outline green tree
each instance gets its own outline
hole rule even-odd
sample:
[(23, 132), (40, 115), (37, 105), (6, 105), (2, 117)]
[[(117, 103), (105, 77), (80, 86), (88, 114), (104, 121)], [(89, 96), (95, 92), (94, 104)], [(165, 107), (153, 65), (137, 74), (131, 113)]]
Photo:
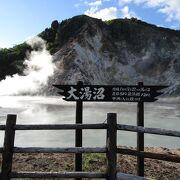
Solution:
[(56, 20), (55, 20), (51, 23), (51, 27), (53, 30), (57, 30), (59, 25), (58, 21)]

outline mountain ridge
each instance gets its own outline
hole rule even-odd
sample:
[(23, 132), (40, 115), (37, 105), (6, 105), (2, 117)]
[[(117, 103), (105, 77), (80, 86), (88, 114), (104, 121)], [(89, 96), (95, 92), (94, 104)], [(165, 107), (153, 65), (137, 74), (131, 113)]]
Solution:
[(49, 78), (48, 85), (42, 89), (39, 93), (48, 94), (54, 94), (54, 89), (52, 88), (52, 84), (75, 84), (78, 80), (82, 80), (86, 84), (135, 84), (140, 81), (144, 81), (145, 84), (152, 85), (157, 85), (161, 84), (171, 86), (166, 91), (167, 95), (180, 95), (180, 31), (155, 26), (139, 20), (135, 18), (127, 19), (116, 19), (105, 22), (99, 19), (89, 17), (85, 15), (81, 15), (62, 21), (60, 24), (57, 20), (53, 21), (50, 28), (46, 28), (43, 32), (37, 35), (47, 41), (47, 48), (53, 56), (53, 61), (56, 65), (57, 69), (52, 77)]
[[(82, 80), (86, 84), (135, 84), (140, 81), (144, 81), (145, 84), (153, 85), (154, 84), (164, 84), (172, 86), (166, 92), (166, 94), (179, 94), (179, 84), (180, 86), (179, 77), (180, 68), (179, 61), (179, 56), (180, 40), (178, 32), (173, 35), (173, 31), (156, 27), (152, 25), (148, 25), (145, 23), (135, 19), (129, 20), (130, 19), (120, 20), (112, 20), (108, 22), (104, 22), (98, 19), (83, 16), (86, 20), (90, 19), (89, 23), (83, 23), (80, 28), (78, 28), (79, 31), (70, 38), (66, 42), (54, 55), (54, 60), (57, 64), (58, 70), (61, 69), (61, 72), (56, 72), (51, 81), (55, 83), (68, 84), (76, 83), (78, 80)], [(72, 18), (70, 23), (75, 22)], [(75, 18), (82, 18), (79, 16)]]

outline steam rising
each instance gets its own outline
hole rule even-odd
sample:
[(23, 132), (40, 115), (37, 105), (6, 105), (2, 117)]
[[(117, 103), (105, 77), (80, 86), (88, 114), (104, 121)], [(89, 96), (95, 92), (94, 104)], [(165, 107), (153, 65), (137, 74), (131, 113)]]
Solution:
[(1, 81), (0, 84), (0, 95), (10, 95), (29, 94), (33, 94), (38, 93), (41, 87), (47, 84), (48, 77), (52, 76), (54, 72), (55, 68), (55, 66), (52, 61), (52, 57), (46, 49), (46, 45), (44, 40), (38, 37), (34, 37), (36, 38), (31, 39), (26, 42), (28, 44), (34, 49), (34, 48), (38, 48), (38, 51), (32, 51), (29, 55), (28, 53), (26, 58), (27, 58), (24, 62), (25, 65), (27, 65), (27, 69), (24, 72), (25, 76), (21, 76), (17, 74), (13, 75), (12, 77), (8, 76), (7, 75), (6, 79)]

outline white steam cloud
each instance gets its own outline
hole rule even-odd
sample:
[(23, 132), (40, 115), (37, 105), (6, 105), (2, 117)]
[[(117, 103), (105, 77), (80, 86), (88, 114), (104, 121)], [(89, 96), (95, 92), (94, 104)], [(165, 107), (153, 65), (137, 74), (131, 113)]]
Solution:
[(31, 39), (26, 42), (28, 44), (33, 48), (37, 48), (40, 50), (36, 51), (33, 51), (29, 54), (27, 54), (27, 58), (25, 59), (24, 64), (27, 65), (27, 69), (24, 71), (25, 75), (26, 76), (21, 76), (17, 74), (13, 75), (12, 77), (8, 76), (7, 76), (5, 80), (0, 81), (0, 96), (5, 95), (10, 95), (29, 94), (33, 94), (38, 93), (41, 87), (47, 84), (48, 77), (52, 76), (54, 72), (55, 68), (55, 66), (53, 62), (52, 61), (52, 57), (46, 49), (46, 44), (44, 40), (39, 37), (36, 37)]

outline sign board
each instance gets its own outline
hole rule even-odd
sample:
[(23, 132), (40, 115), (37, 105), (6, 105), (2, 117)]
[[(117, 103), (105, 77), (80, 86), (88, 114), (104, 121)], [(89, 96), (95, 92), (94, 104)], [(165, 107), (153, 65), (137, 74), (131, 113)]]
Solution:
[(63, 96), (64, 96), (63, 100), (68, 101), (85, 101), (89, 102), (93, 101), (102, 102), (153, 102), (157, 100), (158, 99), (154, 98), (160, 95), (164, 93), (158, 91), (165, 88), (167, 88), (167, 86), (147, 86), (141, 85), (143, 86), (137, 85), (133, 86), (129, 85), (124, 85), (120, 86), (114, 85), (87, 85), (79, 84), (77, 85), (54, 85), (55, 87), (59, 89), (58, 95), (59, 94)]

